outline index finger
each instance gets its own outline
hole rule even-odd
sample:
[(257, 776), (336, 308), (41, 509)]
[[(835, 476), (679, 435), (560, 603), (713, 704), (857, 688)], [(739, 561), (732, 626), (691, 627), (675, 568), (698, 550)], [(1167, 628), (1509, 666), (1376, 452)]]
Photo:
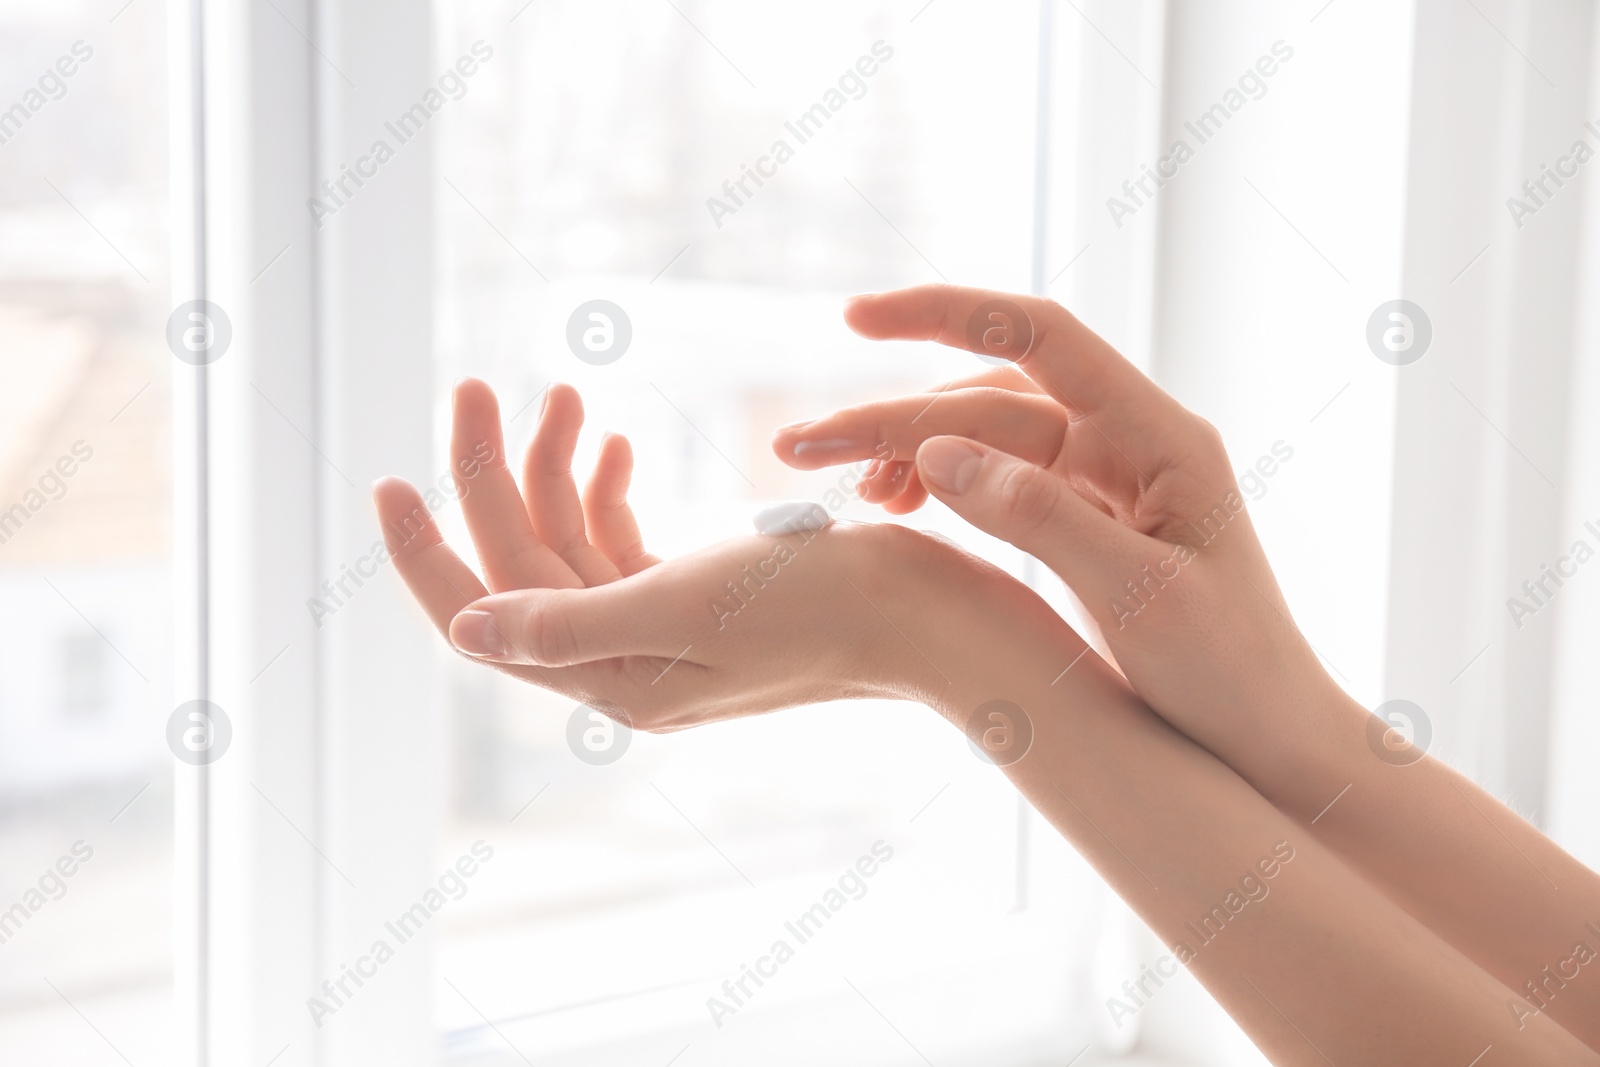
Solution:
[(1060, 402), (1077, 412), (1092, 415), (1112, 406), (1149, 401), (1166, 395), (1130, 362), (1058, 303), (1037, 297), (941, 284), (931, 284), (853, 298), (845, 308), (845, 320), (852, 330), (868, 338), (926, 340), (1013, 362)]

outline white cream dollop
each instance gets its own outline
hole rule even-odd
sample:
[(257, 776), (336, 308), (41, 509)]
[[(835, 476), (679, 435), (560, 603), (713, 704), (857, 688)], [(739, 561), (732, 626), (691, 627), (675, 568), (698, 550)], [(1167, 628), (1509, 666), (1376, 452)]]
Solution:
[(808, 501), (785, 501), (760, 509), (753, 518), (757, 533), (767, 536), (778, 536), (820, 530), (832, 524), (834, 520), (820, 503)]

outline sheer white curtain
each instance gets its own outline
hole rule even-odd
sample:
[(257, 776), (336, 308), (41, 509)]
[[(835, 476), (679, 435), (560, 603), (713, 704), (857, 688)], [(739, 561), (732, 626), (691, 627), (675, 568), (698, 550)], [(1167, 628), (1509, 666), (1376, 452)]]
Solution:
[[(1105, 32), (1085, 37), (1086, 106), (1075, 247), (1085, 249), (1065, 290), (1054, 294), (1141, 364), (1163, 387), (1220, 427), (1238, 471), (1256, 470), (1250, 485), (1250, 511), (1301, 624), (1341, 681), (1362, 700), (1376, 704), (1382, 691), (1394, 370), (1372, 357), (1362, 335), (1372, 307), (1394, 296), (1400, 276), (1411, 30), (1405, 5), (1342, 0), (1324, 13), (1318, 4), (1092, 4), (1081, 10)], [(1139, 1047), (1190, 1063), (1262, 1062), (1248, 1041), (1197, 985), (1185, 977), (1169, 985), (1138, 1014)], [(1165, 950), (1141, 927), (1124, 967), (1133, 975)]]
[(1582, 570), (1558, 583), (1544, 577), (1585, 533), (1570, 513), (1576, 468), (1569, 453), (1569, 399), (1578, 350), (1575, 342), (1582, 304), (1577, 267), (1590, 252), (1582, 243), (1583, 179), (1549, 179), (1578, 140), (1589, 141), (1592, 8), (1579, 4), (1502, 3), (1473, 8), (1428, 0), (1418, 4), (1402, 294), (1429, 310), (1434, 346), (1423, 360), (1399, 369), (1385, 698), (1402, 697), (1420, 704), (1432, 722), (1434, 752), (1465, 770), (1537, 823), (1549, 825), (1551, 717), (1556, 644), (1564, 602), (1587, 585)]
[[(1563, 590), (1555, 615), (1547, 796), (1549, 830), (1571, 852), (1592, 868), (1600, 868), (1600, 740), (1600, 699), (1595, 691), (1600, 680), (1595, 651), (1600, 629), (1600, 558), (1597, 554)], [(1576, 327), (1566, 396), (1565, 461), (1559, 552), (1566, 556), (1578, 539), (1600, 554), (1600, 390), (1600, 185), (1590, 182), (1576, 191), (1581, 208), (1576, 225), (1580, 254), (1575, 280)], [(1600, 87), (1591, 73), (1585, 115), (1600, 116)], [(1590, 70), (1600, 46), (1600, 31), (1591, 31)]]
[[(1590, 4), (1344, 0), (1206, 3), (1087, 3), (1064, 13), (1099, 28), (1084, 37), (1084, 102), (1073, 250), (1085, 250), (1055, 294), (1223, 431), (1239, 472), (1282, 450), (1252, 492), (1251, 511), (1300, 624), (1342, 686), (1370, 708), (1399, 697), (1421, 707), (1432, 750), (1497, 792), (1593, 865), (1600, 857), (1600, 732), (1593, 651), (1600, 628), (1600, 564), (1576, 565), (1576, 541), (1600, 550), (1600, 433), (1596, 429), (1600, 229), (1589, 183), (1571, 176), (1574, 142), (1600, 143), (1584, 122), (1600, 113), (1591, 88), (1595, 32)], [(1200, 990), (1158, 997), (1138, 1018), (1142, 1046), (1229, 1064), (1255, 1054)], [(1423, 357), (1402, 366), (1380, 359), (1367, 340), (1368, 319), (1396, 298), (1421, 306), (1432, 327)], [(1545, 166), (1562, 168), (1564, 186), (1547, 179), (1531, 216), (1507, 206)], [(1569, 576), (1533, 604), (1521, 585), (1560, 565)], [(1187, 145), (1160, 185), (1140, 179)], [(1519, 626), (1506, 601), (1515, 596), (1539, 608)], [(1162, 951), (1152, 937), (1133, 949), (1132, 967)]]

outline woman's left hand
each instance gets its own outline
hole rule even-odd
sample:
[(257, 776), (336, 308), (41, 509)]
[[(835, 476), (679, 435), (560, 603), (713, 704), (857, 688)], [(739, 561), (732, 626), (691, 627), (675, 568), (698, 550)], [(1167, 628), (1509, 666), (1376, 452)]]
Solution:
[(632, 468), (631, 448), (621, 436), (608, 436), (581, 499), (569, 468), (583, 416), (577, 392), (553, 385), (526, 459), (521, 490), (506, 465), (497, 403), (488, 385), (468, 378), (456, 390), (451, 466), (484, 579), (448, 548), (417, 490), (400, 479), (382, 479), (374, 489), (386, 541), (403, 578), (435, 624), (459, 650), (533, 684), (568, 695), (642, 730), (660, 731), (801, 704), (855, 696), (903, 697), (932, 703), (947, 683), (936, 663), (957, 648), (976, 594), (1008, 602), (1033, 595), (1000, 572), (942, 542), (896, 526), (838, 523), (810, 533), (740, 537), (665, 563), (645, 551), (626, 494)]

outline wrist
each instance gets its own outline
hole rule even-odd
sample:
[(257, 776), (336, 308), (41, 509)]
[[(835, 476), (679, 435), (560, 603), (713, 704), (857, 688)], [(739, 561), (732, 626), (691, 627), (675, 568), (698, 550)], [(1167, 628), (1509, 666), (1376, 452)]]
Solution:
[(1315, 661), (1309, 669), (1295, 672), (1295, 683), (1260, 701), (1253, 729), (1241, 731), (1230, 751), (1217, 753), (1228, 762), (1267, 799), (1286, 813), (1309, 820), (1317, 818), (1342, 792), (1370, 770), (1367, 729), (1371, 715), (1327, 674)]
[(976, 708), (996, 699), (1019, 700), (1023, 692), (1045, 691), (1082, 649), (1082, 641), (1041, 597), (1011, 575), (945, 539), (894, 525), (876, 526), (890, 561), (878, 570), (873, 588), (863, 587), (896, 625), (892, 628), (872, 612), (884, 639), (886, 658), (894, 662), (893, 695), (926, 705), (964, 731)]
[(941, 538), (893, 524), (846, 524), (837, 530), (847, 548), (842, 573), (849, 583), (842, 592), (844, 610), (857, 620), (856, 679), (878, 695), (924, 703), (949, 718), (966, 698), (960, 694), (980, 683), (982, 660), (995, 652), (1000, 619), (1019, 620), (1019, 614), (1006, 608), (1017, 592), (1033, 595), (1003, 572)]

